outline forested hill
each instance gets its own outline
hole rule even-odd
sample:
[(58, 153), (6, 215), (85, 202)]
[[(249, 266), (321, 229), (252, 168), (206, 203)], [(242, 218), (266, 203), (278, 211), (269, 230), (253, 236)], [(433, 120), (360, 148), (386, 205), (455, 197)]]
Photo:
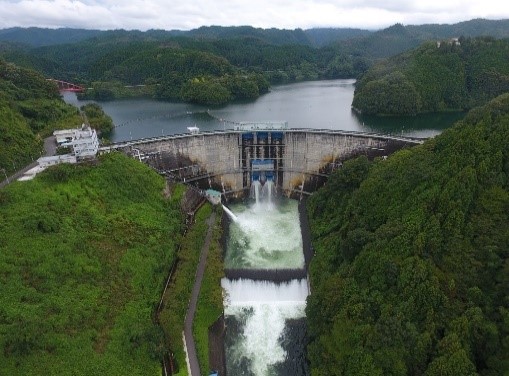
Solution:
[[(358, 77), (377, 61), (418, 46), (425, 40), (463, 36), (486, 35), (497, 37), (509, 36), (509, 21), (473, 20), (453, 25), (405, 26), (398, 24), (377, 32), (355, 29), (333, 29), (287, 30), (254, 28), (249, 26), (235, 27), (208, 26), (188, 31), (149, 30), (145, 32), (120, 30), (101, 31), (72, 29), (47, 30), (43, 29), (8, 29), (0, 31), (0, 57), (21, 66), (37, 70), (46, 76), (80, 84), (94, 90), (87, 93), (88, 98), (102, 100), (132, 96), (149, 96), (154, 98), (211, 105), (221, 105), (233, 100), (251, 100), (268, 91), (269, 85), (299, 81)], [(408, 113), (415, 112), (410, 95)], [(137, 90), (126, 90), (127, 87), (137, 86)], [(32, 45), (19, 45), (32, 40)]]
[(468, 109), (481, 104), (509, 90), (509, 39), (497, 40), (490, 37), (481, 37), (477, 38), (460, 38), (456, 41), (450, 39), (439, 42), (428, 42), (416, 49), (380, 62), (369, 69), (358, 82), (353, 102), (353, 107), (366, 114), (399, 115), (413, 115), (418, 113)]
[[(321, 47), (336, 42), (351, 40), (355, 42), (361, 42), (359, 47), (372, 47), (384, 40), (388, 42), (385, 35), (387, 31), (394, 31), (394, 27), (377, 31), (352, 28), (313, 28), (304, 30), (300, 29), (289, 30), (273, 28), (265, 29), (248, 26), (229, 27), (217, 26), (205, 26), (187, 31), (181, 30), (149, 30), (145, 32), (120, 30), (108, 31), (66, 28), (57, 29), (37, 28), (38, 27), (0, 29), (0, 41), (4, 41), (21, 43), (34, 47), (68, 44), (74, 43), (96, 37), (107, 38), (113, 34), (122, 34), (130, 38), (149, 41), (164, 40), (174, 37), (186, 37), (196, 39), (214, 40), (244, 38), (255, 38), (274, 45), (298, 44), (316, 47)], [(405, 35), (401, 38), (414, 40), (417, 44), (425, 40), (441, 38), (487, 36), (498, 38), (509, 37), (509, 20), (496, 20), (475, 19), (454, 24), (394, 25), (405, 29)], [(395, 47), (388, 46), (389, 51)]]
[(33, 27), (28, 28), (14, 27), (15, 28), (0, 29), (0, 40), (5, 41), (20, 43), (35, 47), (68, 43), (73, 43), (96, 36), (103, 32), (99, 30), (76, 29), (70, 28), (53, 29)]
[(312, 292), (307, 307), (311, 342), (308, 349), (313, 375), (428, 375), (508, 375), (509, 368), (509, 148), (509, 94), (504, 94), (483, 107), (472, 110), (462, 121), (422, 145), (395, 153), (386, 160), (367, 161), (364, 157), (344, 163), (344, 167), (329, 179), (328, 184), (309, 199), (308, 205), (315, 255), (310, 270)]
[[(509, 21), (474, 20), (454, 25), (437, 25), (405, 26), (398, 24), (376, 32), (357, 29), (331, 29), (289, 30), (253, 28), (249, 26), (235, 27), (208, 26), (188, 31), (149, 30), (145, 32), (120, 30), (103, 31), (68, 29), (51, 30), (44, 41), (45, 29), (0, 29), (0, 57), (24, 67), (35, 69), (50, 77), (81, 84), (95, 89), (87, 93), (88, 98), (102, 100), (132, 96), (149, 96), (161, 99), (191, 102), (209, 105), (221, 105), (233, 100), (251, 100), (266, 92), (271, 84), (323, 79), (355, 78), (365, 72), (371, 65), (379, 60), (419, 46), (424, 41), (461, 36), (488, 35), (496, 37), (509, 36)], [(31, 41), (32, 45), (21, 45), (18, 43)], [(139, 88), (126, 90), (125, 86)]]
[(5, 62), (0, 59), (0, 169), (5, 169), (7, 173), (20, 169), (40, 156), (42, 151), (42, 138), (50, 135), (53, 129), (74, 127), (81, 124), (82, 120), (76, 108), (64, 103), (59, 94), (56, 85), (45, 80), (43, 76), (32, 70), (21, 68)]
[(149, 30), (145, 32), (134, 30), (129, 31), (123, 30), (105, 31), (67, 28), (55, 29), (50, 29), (33, 27), (29, 28), (17, 28), (0, 29), (0, 41), (5, 41), (21, 43), (34, 47), (57, 45), (74, 43), (96, 37), (107, 38), (112, 34), (123, 34), (132, 38), (148, 40), (163, 40), (174, 37), (183, 37), (212, 40), (238, 38), (254, 38), (262, 40), (267, 43), (278, 45), (297, 44), (319, 47), (332, 42), (371, 34), (371, 31), (351, 28), (315, 28), (306, 30), (298, 29), (290, 30), (273, 28), (265, 29), (248, 26), (227, 27), (219, 26), (204, 26), (199, 28), (186, 31), (180, 30)]

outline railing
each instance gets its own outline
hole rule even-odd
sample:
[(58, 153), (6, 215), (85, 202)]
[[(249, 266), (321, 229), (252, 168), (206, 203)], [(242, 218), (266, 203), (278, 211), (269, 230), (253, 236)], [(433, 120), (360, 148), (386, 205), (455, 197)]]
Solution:
[[(155, 142), (169, 140), (217, 135), (226, 134), (234, 134), (253, 133), (254, 131), (249, 132), (230, 130), (214, 130), (212, 131), (201, 131), (198, 133), (188, 133), (168, 135), (143, 138), (135, 140), (124, 141), (100, 147), (98, 151), (103, 152), (126, 147)], [(369, 132), (324, 129), (306, 128), (291, 128), (282, 131), (280, 130), (274, 130), (274, 132), (291, 133), (301, 133), (324, 134), (339, 135), (365, 137), (370, 137), (389, 140), (402, 141), (417, 144), (421, 144), (427, 139), (425, 138), (409, 137), (386, 135)]]

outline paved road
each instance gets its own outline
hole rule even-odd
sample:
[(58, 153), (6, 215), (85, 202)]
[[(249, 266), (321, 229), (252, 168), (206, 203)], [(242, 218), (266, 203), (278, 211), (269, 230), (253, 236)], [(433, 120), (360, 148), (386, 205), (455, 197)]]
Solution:
[[(7, 179), (0, 181), (0, 189), (12, 182), (16, 180), (20, 177), (27, 171), (37, 166), (37, 161), (35, 161), (30, 164), (26, 166), (22, 169), (13, 174)], [(44, 156), (52, 156), (56, 155), (56, 150), (57, 148), (55, 136), (51, 136), (44, 139), (44, 148), (45, 152)], [(6, 178), (1, 169), (0, 171), (1, 174), (0, 179)]]
[(44, 142), (45, 156), (52, 156), (56, 155), (56, 151), (57, 147), (56, 140), (55, 136), (52, 136), (45, 138)]
[(201, 251), (200, 259), (196, 274), (195, 282), (193, 288), (190, 302), (185, 320), (184, 333), (186, 343), (190, 369), (191, 372), (191, 376), (201, 376), (192, 330), (192, 326), (196, 310), (197, 303), (205, 269), (213, 229), (216, 215), (214, 211), (209, 218), (208, 223), (208, 230), (206, 235), (204, 244)]

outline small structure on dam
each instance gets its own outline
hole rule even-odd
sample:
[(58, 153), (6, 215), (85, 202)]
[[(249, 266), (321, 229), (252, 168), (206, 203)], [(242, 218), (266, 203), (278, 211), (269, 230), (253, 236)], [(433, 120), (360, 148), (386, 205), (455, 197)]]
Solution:
[(264, 186), (266, 181), (271, 181), (275, 190), (280, 194), (296, 197), (309, 194), (324, 184), (329, 174), (341, 166), (344, 161), (360, 155), (366, 155), (370, 158), (386, 156), (402, 148), (422, 143), (422, 139), (408, 138), (357, 132), (316, 129), (289, 129), (286, 122), (253, 122), (238, 124), (233, 131), (196, 132), (123, 142), (101, 147), (99, 152), (103, 153), (118, 150), (131, 155), (148, 164), (170, 179), (184, 182), (203, 189), (213, 189), (221, 192), (223, 199), (227, 200), (232, 197), (246, 197), (250, 192), (253, 185), (260, 184)]

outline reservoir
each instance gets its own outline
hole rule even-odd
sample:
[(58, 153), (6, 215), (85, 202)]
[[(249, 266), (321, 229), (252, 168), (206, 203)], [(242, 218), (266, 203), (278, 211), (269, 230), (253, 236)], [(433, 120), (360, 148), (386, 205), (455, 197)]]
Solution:
[[(428, 114), (412, 117), (378, 117), (360, 116), (351, 110), (351, 105), (355, 88), (355, 79), (346, 80), (312, 81), (272, 87), (270, 92), (261, 96), (256, 100), (248, 102), (238, 102), (217, 108), (181, 103), (164, 102), (151, 99), (126, 99), (99, 103), (106, 113), (111, 116), (116, 127), (111, 136), (112, 142), (188, 132), (187, 127), (196, 126), (205, 131), (234, 128), (232, 122), (253, 121), (288, 121), (289, 128), (308, 128), (356, 131), (420, 137), (429, 137), (438, 134), (463, 117), (463, 113)], [(77, 101), (75, 93), (65, 93), (64, 98), (67, 102), (80, 106), (89, 101)]]

